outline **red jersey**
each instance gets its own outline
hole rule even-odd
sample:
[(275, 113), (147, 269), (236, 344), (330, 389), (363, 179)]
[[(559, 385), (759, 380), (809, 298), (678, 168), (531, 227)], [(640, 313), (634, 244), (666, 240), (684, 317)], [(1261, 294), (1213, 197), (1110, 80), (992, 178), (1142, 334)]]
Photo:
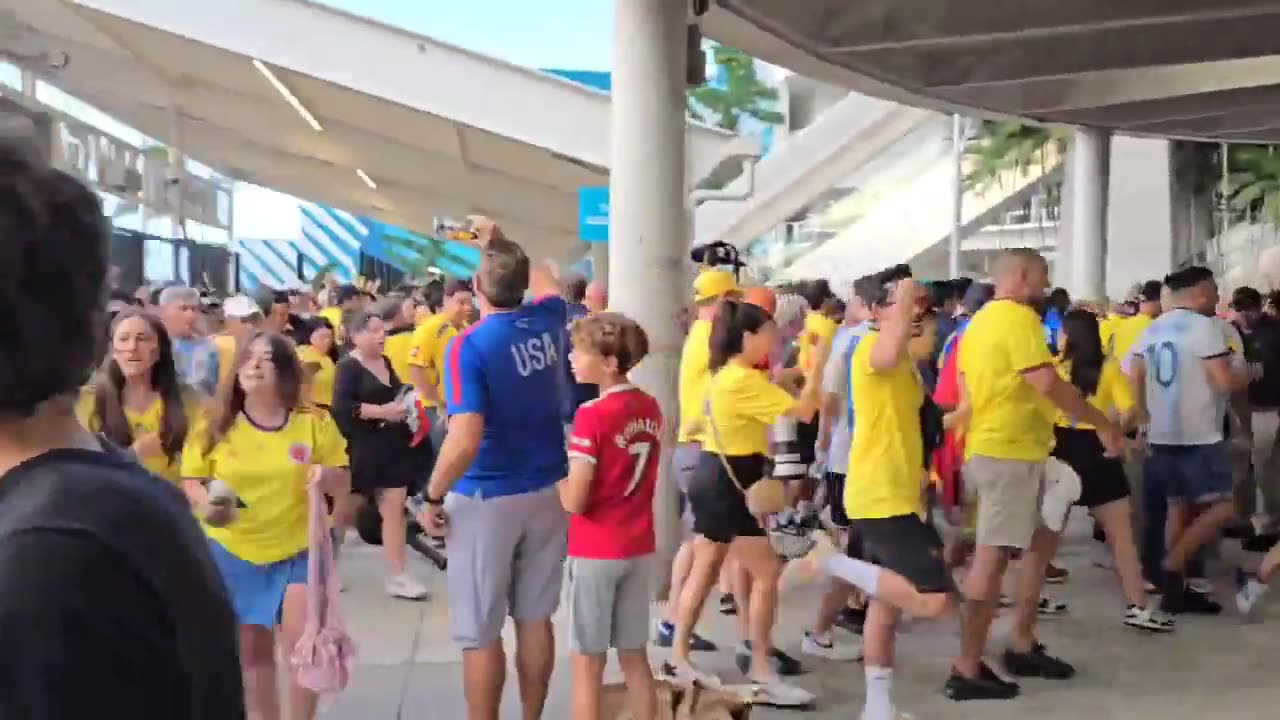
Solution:
[(629, 384), (614, 387), (580, 406), (576, 412), (568, 449), (569, 460), (586, 460), (595, 464), (595, 471), (584, 513), (570, 515), (568, 533), (568, 556), (596, 559), (624, 559), (646, 555), (655, 551), (653, 499), (658, 471), (662, 417), (659, 405), (653, 397)]

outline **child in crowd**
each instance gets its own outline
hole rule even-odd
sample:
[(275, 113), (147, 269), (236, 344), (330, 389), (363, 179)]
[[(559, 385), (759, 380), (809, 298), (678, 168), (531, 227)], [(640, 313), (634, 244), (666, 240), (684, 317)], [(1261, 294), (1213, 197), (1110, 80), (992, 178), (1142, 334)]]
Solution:
[(646, 653), (654, 571), (655, 534), (652, 504), (659, 462), (662, 415), (657, 400), (627, 382), (626, 375), (648, 352), (648, 339), (641, 326), (621, 314), (605, 312), (578, 319), (571, 328), (572, 348), (569, 359), (576, 382), (598, 385), (600, 395), (577, 408), (569, 441), (569, 475), (558, 484), (563, 506), (571, 514), (568, 537), (568, 610), (572, 659), (574, 720), (595, 720), (600, 717), (600, 700), (607, 650), (615, 648), (624, 675), (632, 716), (639, 720), (655, 719), (655, 688)]

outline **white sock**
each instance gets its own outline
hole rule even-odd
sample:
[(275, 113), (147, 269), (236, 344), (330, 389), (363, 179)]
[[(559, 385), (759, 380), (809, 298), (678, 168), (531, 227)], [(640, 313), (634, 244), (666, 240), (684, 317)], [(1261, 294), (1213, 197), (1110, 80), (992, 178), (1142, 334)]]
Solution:
[(868, 665), (865, 669), (865, 676), (866, 696), (863, 713), (862, 720), (894, 720), (894, 708), (891, 696), (893, 672), (892, 668), (875, 667)]
[(827, 575), (837, 577), (858, 588), (868, 595), (873, 597), (877, 596), (878, 580), (882, 569), (878, 566), (864, 561), (851, 558), (844, 555), (834, 554), (822, 559), (822, 569)]
[(1250, 578), (1247, 583), (1246, 591), (1249, 596), (1255, 599), (1259, 598), (1264, 594), (1268, 587), (1267, 584), (1256, 578)]

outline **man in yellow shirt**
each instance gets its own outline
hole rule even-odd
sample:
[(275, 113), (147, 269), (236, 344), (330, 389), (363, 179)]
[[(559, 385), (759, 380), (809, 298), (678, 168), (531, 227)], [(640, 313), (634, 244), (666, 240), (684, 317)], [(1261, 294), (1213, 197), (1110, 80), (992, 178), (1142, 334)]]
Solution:
[(843, 502), (854, 533), (862, 540), (864, 559), (835, 555), (824, 562), (826, 571), (866, 592), (870, 600), (863, 632), (866, 691), (863, 719), (899, 718), (891, 697), (895, 626), (902, 610), (920, 618), (936, 618), (946, 610), (952, 582), (942, 558), (943, 544), (936, 530), (921, 517), (926, 479), (926, 461), (920, 411), (925, 395), (921, 377), (907, 346), (924, 313), (918, 299), (924, 296), (905, 265), (899, 265), (877, 274), (872, 281), (856, 284), (864, 303), (872, 309), (873, 325), (857, 344), (849, 361), (849, 380), (854, 423)]
[(1126, 362), (1138, 340), (1155, 319), (1161, 314), (1161, 297), (1162, 283), (1156, 279), (1142, 283), (1138, 299), (1138, 310), (1133, 316), (1116, 321), (1112, 327), (1111, 338), (1111, 356), (1120, 361), (1126, 367)]
[[(443, 300), (440, 312), (426, 319), (414, 330), (409, 350), (408, 364), (411, 381), (419, 393), (425, 407), (435, 409), (436, 420), (443, 420), (443, 382), (444, 355), (448, 343), (464, 326), (473, 304), (473, 295), (470, 283), (465, 280), (451, 279), (444, 284)], [(433, 429), (442, 426), (443, 422), (433, 422)]]
[[(710, 377), (710, 341), (711, 327), (722, 299), (739, 296), (740, 292), (735, 276), (731, 272), (720, 270), (705, 270), (699, 274), (694, 283), (696, 318), (690, 327), (682, 352), (678, 380), (679, 419), (678, 442), (671, 456), (673, 474), (683, 493), (688, 493), (690, 479), (698, 463), (705, 429), (703, 418), (707, 383)], [(670, 647), (674, 637), (674, 617), (684, 583), (692, 569), (693, 557), (693, 544), (686, 540), (678, 550), (673, 563), (666, 617), (658, 623), (655, 642), (660, 647)], [(716, 651), (715, 644), (694, 633), (691, 637), (691, 649), (695, 651)], [(692, 517), (685, 499), (683, 519), (688, 530), (692, 528)]]
[(1012, 675), (1065, 679), (1075, 675), (1073, 666), (1049, 655), (1035, 637), (1035, 624), (1045, 569), (1053, 554), (1069, 507), (1080, 493), (1067, 482), (1046, 483), (1046, 462), (1054, 441), (1052, 406), (1093, 426), (1108, 454), (1119, 454), (1124, 442), (1116, 423), (1082, 397), (1077, 389), (1058, 375), (1045, 342), (1041, 319), (1032, 304), (1041, 298), (1048, 283), (1048, 266), (1041, 254), (1024, 248), (1002, 252), (995, 265), (995, 297), (970, 320), (958, 352), (962, 387), (971, 407), (963, 471), (967, 486), (976, 490), (978, 501), (975, 556), (966, 582), (967, 611), (960, 652), (944, 691), (954, 699), (1009, 699), (1019, 694), (1017, 685), (1000, 679), (981, 660), (999, 597), (1001, 580), (1013, 550), (1023, 550), (1015, 622), (1004, 657), (1005, 666)]

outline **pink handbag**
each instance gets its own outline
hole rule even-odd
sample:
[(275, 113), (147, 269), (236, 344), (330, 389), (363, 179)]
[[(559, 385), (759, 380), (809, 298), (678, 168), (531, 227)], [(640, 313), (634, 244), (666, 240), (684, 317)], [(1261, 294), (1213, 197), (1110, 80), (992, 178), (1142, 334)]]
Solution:
[(291, 661), (299, 686), (322, 695), (336, 694), (347, 687), (356, 649), (344, 626), (338, 604), (341, 587), (335, 564), (331, 538), (327, 522), (327, 509), (322, 490), (314, 479), (308, 485), (309, 511), (309, 547), (307, 593), (307, 616), (304, 631), (293, 651)]

